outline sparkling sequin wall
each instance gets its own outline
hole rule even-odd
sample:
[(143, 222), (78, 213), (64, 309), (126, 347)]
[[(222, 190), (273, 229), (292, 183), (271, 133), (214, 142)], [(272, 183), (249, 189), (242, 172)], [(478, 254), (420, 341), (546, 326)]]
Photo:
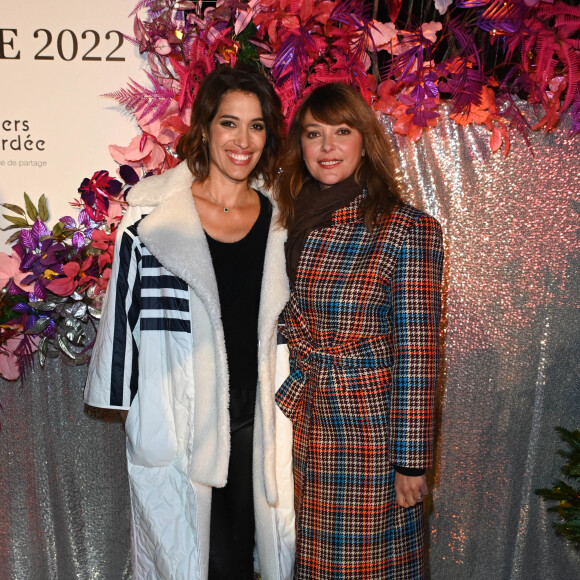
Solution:
[[(563, 446), (554, 428), (558, 424), (570, 429), (580, 427), (580, 252), (580, 137), (568, 138), (565, 126), (550, 135), (530, 134), (530, 148), (520, 136), (513, 133), (510, 154), (490, 153), (488, 131), (480, 127), (461, 127), (444, 119), (413, 146), (405, 138), (396, 140), (400, 179), (406, 186), (406, 199), (437, 217), (444, 227), (446, 244), (445, 307), (442, 335), (444, 355), (438, 401), (437, 438), (432, 500), (425, 505), (429, 512), (430, 576), (432, 580), (574, 580), (580, 577), (580, 555), (550, 527), (555, 518), (533, 491), (558, 479), (563, 460), (555, 452)], [(120, 423), (84, 409), (81, 396), (87, 368), (73, 368), (52, 360), (44, 371), (36, 367), (23, 384), (1, 382), (0, 483), (0, 579), (129, 579), (129, 504), (122, 429)]]
[[(439, 219), (445, 231), (446, 254), (445, 309), (442, 332), (444, 356), (438, 402), (437, 443), (430, 520), (430, 567), (432, 580), (501, 579), (571, 580), (580, 578), (580, 558), (570, 545), (556, 536), (550, 524), (555, 519), (533, 490), (548, 486), (559, 477), (563, 461), (556, 451), (564, 446), (554, 429), (557, 424), (572, 430), (580, 426), (580, 281), (579, 277), (580, 189), (580, 138), (568, 138), (565, 126), (551, 135), (531, 134), (529, 147), (521, 136), (514, 134), (508, 157), (489, 151), (489, 132), (481, 127), (461, 127), (447, 121), (425, 134), (415, 146), (402, 139), (395, 142), (399, 160), (399, 177), (406, 186), (406, 198)], [(528, 116), (534, 118), (533, 110), (528, 107)]]

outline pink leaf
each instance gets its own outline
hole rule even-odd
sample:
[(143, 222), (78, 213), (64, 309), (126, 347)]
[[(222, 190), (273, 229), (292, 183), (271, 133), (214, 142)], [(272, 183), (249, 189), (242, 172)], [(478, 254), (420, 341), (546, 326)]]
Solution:
[(394, 24), (399, 14), (402, 4), (402, 0), (386, 0), (387, 5), (390, 19)]
[(239, 35), (241, 31), (245, 29), (252, 20), (252, 19), (260, 9), (259, 0), (251, 0), (248, 4), (247, 9), (240, 9), (236, 17), (234, 24), (234, 31), (236, 35)]
[(392, 22), (384, 23), (377, 21), (372, 21), (372, 25), (370, 31), (373, 41), (377, 49), (384, 49), (388, 47), (392, 41), (397, 42), (397, 30), (395, 26)]
[(10, 255), (0, 252), (0, 288), (4, 288), (8, 283), (19, 271), (19, 267), (20, 259), (16, 260), (14, 258), (15, 254)]
[(71, 278), (65, 277), (67, 278), (60, 278), (53, 280), (47, 285), (47, 289), (56, 294), (60, 296), (68, 296), (72, 294), (78, 286), (78, 282)]
[(79, 272), (81, 267), (80, 266), (77, 262), (69, 262), (63, 265), (63, 270), (66, 276), (72, 278), (73, 278), (78, 275)]
[(432, 22), (424, 23), (421, 26), (423, 36), (429, 40), (433, 43), (437, 42), (437, 37), (436, 33), (442, 30), (442, 26), (441, 22), (430, 21)]

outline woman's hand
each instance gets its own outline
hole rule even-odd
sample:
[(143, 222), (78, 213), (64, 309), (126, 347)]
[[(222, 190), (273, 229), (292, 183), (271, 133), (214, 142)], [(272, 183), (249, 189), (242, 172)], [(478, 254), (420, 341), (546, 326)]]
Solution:
[(428, 494), (428, 488), (425, 475), (417, 476), (409, 476), (396, 472), (395, 475), (395, 486), (396, 500), (399, 506), (407, 508), (422, 502), (424, 496)]

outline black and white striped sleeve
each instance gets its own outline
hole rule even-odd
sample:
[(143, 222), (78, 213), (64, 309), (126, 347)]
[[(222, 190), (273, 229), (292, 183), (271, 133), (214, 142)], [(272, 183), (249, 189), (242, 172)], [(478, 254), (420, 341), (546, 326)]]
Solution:
[(138, 363), (141, 308), (141, 286), (140, 265), (142, 258), (142, 249), (137, 233), (138, 220), (128, 227), (120, 227), (116, 242), (111, 275), (103, 307), (96, 340), (89, 368), (84, 398), (86, 403), (93, 406), (108, 408), (128, 409), (137, 391), (139, 367)]

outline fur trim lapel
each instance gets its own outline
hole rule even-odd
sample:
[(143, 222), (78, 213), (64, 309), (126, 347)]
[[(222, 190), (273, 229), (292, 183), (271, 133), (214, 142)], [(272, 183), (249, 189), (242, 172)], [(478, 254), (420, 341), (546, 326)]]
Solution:
[(276, 207), (274, 208), (264, 263), (264, 273), (262, 282), (260, 306), (260, 316), (258, 330), (260, 336), (269, 336), (277, 327), (277, 320), (279, 315), (289, 298), (289, 285), (286, 273), (284, 247), (288, 231), (277, 226), (278, 214)]
[(211, 317), (220, 318), (218, 291), (206, 237), (197, 213), (191, 190), (193, 177), (183, 161), (178, 167), (159, 176), (151, 177), (144, 180), (142, 188), (129, 197), (129, 204), (134, 205), (155, 206), (151, 212), (142, 220), (138, 228), (138, 234), (149, 250), (161, 263), (168, 270), (186, 282), (198, 295), (208, 310)]
[(127, 200), (130, 206), (152, 207), (157, 205), (167, 197), (169, 192), (177, 189), (190, 188), (194, 179), (185, 161), (182, 161), (179, 165), (165, 173), (148, 177), (138, 182), (128, 193)]
[[(200, 430), (206, 432), (194, 434), (190, 464), (192, 479), (211, 485), (224, 486), (229, 458), (229, 430), (227, 365), (217, 286), (209, 249), (191, 192), (192, 176), (184, 161), (175, 168), (161, 175), (150, 177), (139, 183), (129, 194), (128, 201), (131, 206), (143, 207), (143, 213), (154, 207), (142, 220), (138, 228), (141, 240), (166, 269), (186, 282), (204, 306), (215, 333), (214, 340), (216, 370), (215, 398), (207, 401), (196, 394), (198, 425), (202, 416), (211, 416), (214, 427)], [(278, 317), (289, 297), (289, 286), (285, 269), (284, 245), (286, 231), (277, 226), (277, 212), (275, 204), (265, 257), (258, 326), (259, 340), (258, 356), (259, 362), (259, 407), (262, 429), (258, 436), (261, 440), (256, 452), (263, 453), (263, 475), (267, 500), (271, 506), (277, 503), (274, 383)], [(214, 451), (213, 460), (207, 457)]]
[(275, 371), (275, 357), (277, 342), (277, 327), (278, 317), (289, 297), (289, 285), (285, 268), (284, 244), (287, 234), (286, 230), (281, 229), (277, 224), (277, 213), (275, 209), (272, 219), (266, 251), (260, 301), (260, 312), (258, 324), (259, 348), (258, 356), (259, 364), (259, 396), (262, 419), (262, 431), (264, 482), (267, 501), (271, 505), (276, 505), (278, 501), (276, 474), (275, 407), (274, 397)]
[[(186, 282), (190, 288), (190, 304), (193, 326), (194, 351), (191, 356), (194, 367), (194, 399), (193, 426), (189, 434), (189, 473), (193, 481), (222, 488), (227, 480), (230, 445), (228, 370), (217, 283), (206, 237), (197, 212), (191, 190), (193, 177), (184, 162), (177, 167), (159, 176), (147, 178), (142, 185), (128, 200), (131, 205), (154, 206), (150, 213), (143, 218), (138, 227), (139, 238), (166, 269)], [(212, 347), (206, 353), (209, 339)]]

